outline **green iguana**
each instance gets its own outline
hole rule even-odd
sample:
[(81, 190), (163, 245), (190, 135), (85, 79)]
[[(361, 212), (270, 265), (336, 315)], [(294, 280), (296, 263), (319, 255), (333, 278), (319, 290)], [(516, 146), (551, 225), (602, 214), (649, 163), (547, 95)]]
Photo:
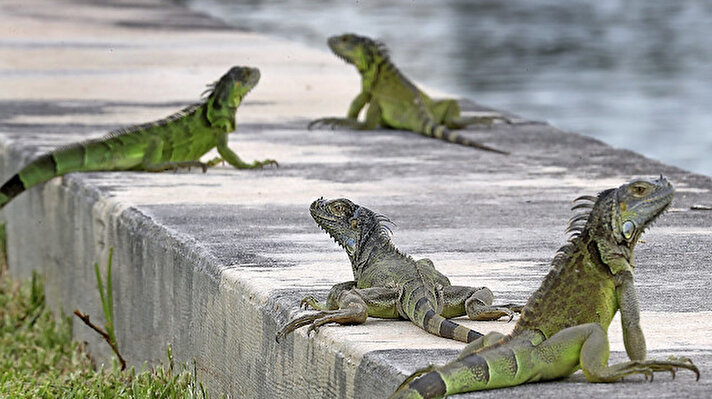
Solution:
[[(362, 75), (362, 89), (352, 102), (346, 118), (323, 118), (312, 121), (307, 128), (320, 124), (332, 126), (343, 126), (361, 130), (372, 130), (381, 126), (396, 129), (409, 130), (426, 136), (502, 154), (508, 153), (469, 139), (447, 129), (461, 129), (473, 123), (491, 124), (494, 119), (500, 119), (510, 123), (506, 118), (488, 116), (461, 118), (459, 104), (453, 99), (434, 101), (419, 89), (393, 65), (384, 44), (368, 38), (352, 34), (339, 35), (328, 39), (328, 45), (337, 56), (354, 65)], [(358, 115), (365, 104), (369, 104), (364, 123), (358, 122)]]
[(437, 271), (430, 259), (416, 260), (395, 248), (390, 238), (389, 220), (385, 217), (345, 199), (327, 201), (321, 198), (310, 205), (310, 213), (318, 225), (345, 249), (351, 261), (354, 280), (332, 286), (325, 305), (320, 303), (310, 296), (304, 298), (301, 303), (306, 309), (309, 305), (320, 312), (294, 319), (283, 327), (277, 334), (277, 341), (296, 329), (309, 324), (308, 332), (317, 332), (321, 325), (332, 322), (343, 324), (364, 323), (368, 316), (383, 318), (406, 318), (433, 335), (469, 342), (483, 335), (445, 318), (467, 315), (474, 320), (495, 320), (507, 315), (511, 321), (514, 313), (521, 310), (521, 306), (511, 305), (492, 306), (493, 294), (487, 287), (477, 288), (451, 285), (447, 277)]
[[(270, 159), (248, 163), (241, 160), (228, 146), (228, 134), (236, 129), (235, 113), (243, 98), (259, 82), (260, 74), (259, 69), (246, 67), (233, 67), (213, 85), (209, 86), (209, 94), (204, 102), (192, 105), (177, 113), (161, 120), (115, 131), (103, 137), (65, 146), (43, 155), (31, 162), (10, 178), (0, 189), (0, 210), (12, 199), (30, 187), (70, 172), (137, 170), (155, 172), (186, 167), (201, 167), (205, 173), (208, 167), (224, 161), (239, 169), (259, 168), (271, 164), (277, 165), (276, 161)], [(216, 158), (207, 163), (200, 162), (199, 158), (215, 146), (222, 158)]]
[[(391, 398), (437, 398), (457, 393), (519, 385), (523, 383), (561, 378), (570, 375), (580, 368), (589, 382), (613, 382), (633, 373), (651, 376), (657, 371), (670, 371), (674, 374), (676, 368), (692, 370), (699, 377), (699, 370), (687, 358), (671, 358), (664, 361), (646, 360), (646, 344), (639, 320), (640, 316), (633, 274), (635, 265), (633, 250), (642, 233), (672, 202), (674, 187), (662, 176), (656, 180), (635, 180), (618, 188), (601, 192), (598, 197), (583, 196), (574, 201), (583, 201), (571, 208), (586, 210), (571, 219), (569, 231), (574, 233), (568, 243), (562, 247), (552, 263), (553, 268), (527, 303), (512, 333), (508, 335), (492, 332), (468, 345), (455, 360), (442, 366), (431, 366), (415, 373), (405, 381)], [(631, 361), (608, 366), (609, 350), (607, 335), (608, 326), (619, 309), (621, 313), (625, 349)]]

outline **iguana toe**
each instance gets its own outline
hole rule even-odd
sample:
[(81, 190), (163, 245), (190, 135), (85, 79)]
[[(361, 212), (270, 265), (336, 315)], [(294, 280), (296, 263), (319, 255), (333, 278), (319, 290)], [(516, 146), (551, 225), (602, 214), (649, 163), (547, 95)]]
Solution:
[(300, 301), (300, 309), (302, 309), (306, 310), (310, 307), (317, 310), (321, 310), (321, 305), (320, 307), (319, 303), (317, 299), (310, 295), (305, 297)]

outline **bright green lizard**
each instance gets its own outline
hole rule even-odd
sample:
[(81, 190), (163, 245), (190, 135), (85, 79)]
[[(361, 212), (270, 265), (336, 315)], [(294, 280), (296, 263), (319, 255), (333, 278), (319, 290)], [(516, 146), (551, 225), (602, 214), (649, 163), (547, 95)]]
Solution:
[[(519, 385), (523, 383), (561, 378), (571, 374), (580, 368), (589, 382), (613, 382), (634, 373), (652, 376), (655, 371), (674, 371), (678, 368), (692, 370), (699, 377), (699, 369), (687, 358), (671, 358), (665, 361), (647, 360), (645, 339), (639, 322), (640, 317), (633, 275), (635, 265), (633, 250), (642, 233), (672, 202), (674, 187), (662, 176), (655, 180), (635, 180), (618, 188), (601, 192), (598, 197), (588, 196), (579, 197), (573, 209), (585, 209), (583, 213), (572, 218), (569, 230), (574, 232), (569, 243), (562, 247), (553, 261), (553, 268), (540, 287), (528, 301), (512, 333), (508, 335), (492, 332), (468, 345), (455, 360), (442, 366), (431, 366), (415, 373), (405, 381), (391, 398), (437, 398), (457, 393)], [(624, 343), (630, 361), (608, 366), (609, 348), (606, 330), (618, 309), (621, 313)]]
[[(243, 98), (259, 82), (260, 74), (259, 69), (247, 67), (233, 67), (213, 85), (205, 101), (192, 105), (177, 113), (161, 120), (115, 131), (103, 137), (65, 146), (43, 155), (31, 162), (10, 178), (0, 189), (0, 209), (16, 196), (33, 186), (70, 172), (133, 170), (156, 172), (187, 167), (200, 167), (205, 172), (208, 167), (224, 161), (239, 169), (259, 168), (271, 164), (277, 165), (276, 161), (270, 159), (245, 163), (228, 146), (228, 134), (236, 129), (235, 113)], [(216, 146), (220, 156), (207, 163), (200, 162), (200, 157)]]
[(320, 303), (310, 296), (303, 299), (300, 304), (320, 311), (297, 318), (285, 325), (277, 334), (277, 341), (296, 329), (310, 324), (308, 332), (317, 332), (319, 327), (327, 323), (353, 324), (365, 322), (368, 316), (393, 319), (398, 318), (407, 319), (432, 334), (469, 343), (482, 334), (446, 319), (465, 315), (474, 320), (495, 320), (508, 315), (510, 321), (514, 313), (520, 311), (522, 306), (508, 305), (492, 306), (493, 294), (487, 287), (479, 288), (451, 285), (447, 277), (437, 271), (430, 259), (416, 260), (395, 248), (390, 238), (390, 228), (386, 225), (389, 221), (386, 217), (345, 199), (328, 200), (320, 199), (311, 204), (310, 213), (318, 225), (346, 250), (351, 262), (354, 280), (332, 286), (325, 305)]
[[(328, 45), (337, 56), (354, 65), (362, 76), (362, 89), (352, 102), (346, 118), (322, 118), (310, 122), (309, 128), (316, 125), (343, 126), (360, 130), (372, 130), (381, 126), (396, 129), (408, 130), (426, 136), (502, 154), (508, 153), (469, 139), (447, 129), (461, 129), (471, 124), (491, 124), (494, 119), (500, 119), (509, 122), (507, 118), (487, 116), (461, 118), (459, 104), (454, 98), (435, 101), (430, 98), (401, 73), (391, 61), (384, 45), (369, 38), (351, 34), (328, 38)], [(368, 104), (365, 122), (358, 122), (358, 114)]]

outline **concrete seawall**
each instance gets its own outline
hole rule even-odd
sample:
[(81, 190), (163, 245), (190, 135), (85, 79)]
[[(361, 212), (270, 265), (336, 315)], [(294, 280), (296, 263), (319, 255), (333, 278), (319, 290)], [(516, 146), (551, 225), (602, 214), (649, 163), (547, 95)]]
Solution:
[[(196, 362), (200, 379), (215, 393), (227, 393), (231, 397), (366, 398), (387, 396), (414, 369), (450, 360), (464, 344), (431, 336), (408, 322), (371, 319), (359, 326), (323, 326), (315, 337), (300, 330), (277, 345), (274, 332), (297, 312), (300, 298), (309, 294), (324, 297), (332, 285), (353, 278), (345, 254), (310, 220), (308, 204), (318, 197), (346, 197), (389, 216), (397, 225), (393, 239), (399, 248), (417, 258), (427, 257), (457, 285), (489, 286), (501, 302), (524, 302), (546, 274), (552, 256), (564, 242), (571, 198), (619, 185), (633, 177), (664, 174), (678, 187), (674, 206), (645, 237), (637, 252), (637, 285), (650, 357), (662, 358), (672, 354), (690, 356), (703, 372), (700, 382), (684, 371), (674, 380), (660, 374), (651, 385), (634, 376), (619, 384), (588, 384), (580, 373), (562, 381), (475, 394), (479, 397), (510, 396), (703, 397), (712, 395), (709, 374), (712, 369), (712, 212), (692, 210), (693, 205), (712, 205), (712, 180), (573, 133), (562, 132), (546, 124), (517, 119), (518, 124), (469, 129), (462, 134), (513, 153), (508, 158), (424, 138), (407, 132), (306, 131), (310, 118), (344, 114), (360, 83), (355, 71), (327, 52), (235, 29), (173, 5), (151, 0), (93, 2), (33, 0), (0, 3), (0, 177), (7, 178), (33, 157), (60, 145), (100, 135), (115, 128), (162, 118), (197, 100), (204, 87), (234, 65), (259, 66), (263, 78), (238, 109), (238, 127), (229, 144), (244, 160), (275, 158), (281, 167), (242, 172), (223, 165), (203, 172), (67, 174), (18, 196), (0, 215), (7, 221), (10, 273), (20, 278), (40, 269), (46, 276), (48, 298), (56, 309), (80, 309), (100, 320), (101, 311), (93, 269), (94, 261), (105, 265), (109, 247), (115, 247), (114, 275), (116, 326), (122, 353), (133, 365), (164, 360), (166, 345), (172, 344), (178, 362)], [(90, 330), (75, 322), (75, 333), (101, 361), (111, 358), (108, 349)], [(619, 320), (609, 329), (613, 360), (625, 359)], [(477, 330), (509, 332), (514, 323), (458, 321)], [(469, 114), (493, 111), (464, 101)]]

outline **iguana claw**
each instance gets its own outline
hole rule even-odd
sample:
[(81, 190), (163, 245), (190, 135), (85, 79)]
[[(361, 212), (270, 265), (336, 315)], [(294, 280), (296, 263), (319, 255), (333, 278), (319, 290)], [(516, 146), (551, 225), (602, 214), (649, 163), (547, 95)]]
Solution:
[(253, 164), (256, 168), (262, 168), (265, 166), (271, 165), (275, 165), (275, 167), (279, 167), (279, 165), (277, 161), (272, 159), (264, 159), (266, 160), (258, 161), (254, 161)]
[(317, 299), (310, 295), (305, 297), (300, 301), (300, 309), (302, 309), (306, 310), (310, 307), (316, 310), (322, 310), (321, 305), (320, 305), (318, 300), (315, 300)]
[(322, 118), (311, 121), (308, 125), (306, 129), (310, 130), (315, 127), (325, 126), (326, 127), (330, 127), (333, 131), (338, 124), (343, 120), (339, 118), (332, 118), (328, 117), (326, 118)]

